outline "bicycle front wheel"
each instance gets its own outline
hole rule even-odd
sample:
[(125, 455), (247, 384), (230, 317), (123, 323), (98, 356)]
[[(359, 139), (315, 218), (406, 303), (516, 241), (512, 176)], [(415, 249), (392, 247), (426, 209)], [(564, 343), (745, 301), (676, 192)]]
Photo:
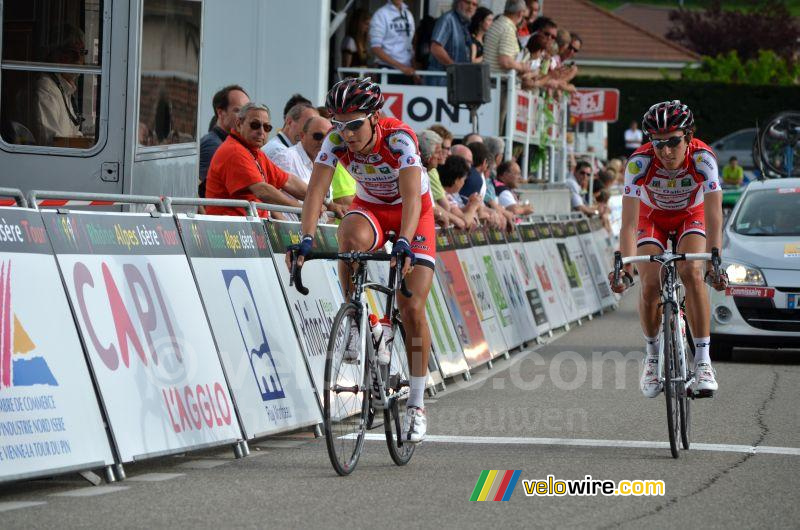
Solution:
[[(323, 393), (324, 413), (324, 421), (327, 449), (331, 463), (338, 474), (343, 476), (348, 475), (355, 469), (362, 451), (364, 442), (368, 409), (369, 388), (367, 383), (368, 373), (363, 337), (358, 336), (360, 327), (360, 307), (348, 302), (341, 307), (334, 320), (328, 342)], [(360, 352), (356, 359), (345, 359), (349, 345), (352, 350), (354, 344), (359, 344)]]
[[(399, 370), (395, 373), (389, 373), (386, 384), (386, 391), (390, 404), (384, 412), (385, 435), (388, 449), (393, 462), (400, 467), (409, 462), (414, 453), (415, 445), (401, 440), (402, 423), (404, 418), (409, 389), (407, 380), (403, 378), (403, 373)], [(405, 332), (401, 322), (397, 322), (393, 329), (395, 340), (405, 340)], [(399, 348), (395, 345), (392, 352), (393, 356), (398, 354)], [(393, 363), (390, 362), (388, 367), (390, 372)]]
[(679, 458), (680, 405), (679, 390), (677, 384), (682, 384), (676, 361), (675, 325), (675, 309), (671, 303), (665, 303), (663, 309), (663, 321), (662, 338), (664, 346), (663, 353), (664, 393), (666, 399), (667, 421), (670, 449), (673, 458)]

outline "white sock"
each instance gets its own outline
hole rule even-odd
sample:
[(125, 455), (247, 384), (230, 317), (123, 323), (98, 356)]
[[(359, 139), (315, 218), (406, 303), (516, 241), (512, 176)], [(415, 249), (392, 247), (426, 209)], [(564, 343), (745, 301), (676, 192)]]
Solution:
[(646, 346), (646, 354), (648, 360), (654, 359), (658, 357), (659, 349), (659, 337), (649, 337), (645, 336)]
[(702, 337), (698, 338), (694, 338), (695, 352), (695, 367), (701, 363), (711, 363), (710, 354), (710, 337)]
[(407, 403), (407, 407), (415, 407), (424, 408), (424, 394), (427, 380), (427, 376), (410, 376), (410, 391)]

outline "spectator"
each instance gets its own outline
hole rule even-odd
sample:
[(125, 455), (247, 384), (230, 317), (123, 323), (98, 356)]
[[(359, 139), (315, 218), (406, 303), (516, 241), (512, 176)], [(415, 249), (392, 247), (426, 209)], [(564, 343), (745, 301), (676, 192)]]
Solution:
[(574, 174), (566, 179), (566, 183), (571, 193), (571, 209), (575, 211), (579, 211), (590, 217), (599, 214), (598, 210), (587, 206), (583, 194), (583, 190), (585, 186), (592, 174), (592, 170), (591, 165), (586, 161), (582, 160), (577, 162)]
[(497, 169), (497, 175), (495, 187), (499, 204), (516, 216), (523, 216), (533, 214), (533, 207), (529, 204), (520, 204), (516, 191), (521, 181), (521, 170), (518, 164), (513, 161), (501, 162)]
[(413, 65), (414, 56), (412, 44), (415, 31), (414, 19), (403, 0), (388, 0), (385, 5), (377, 10), (371, 20), (369, 32), (369, 41), (371, 50), (376, 59), (377, 65), (382, 68), (396, 69), (402, 71), (404, 75), (389, 75), (387, 79), (389, 83), (400, 84), (409, 84), (418, 82), (419, 80)]
[(737, 188), (740, 187), (744, 179), (743, 168), (738, 163), (737, 157), (733, 156), (729, 158), (729, 162), (723, 169), (723, 184), (727, 187)]
[(418, 140), (421, 158), (429, 179), (431, 193), (434, 203), (434, 216), (438, 224), (446, 227), (454, 224), (460, 228), (464, 228), (464, 224), (460, 218), (453, 219), (449, 212), (449, 203), (444, 190), (440, 182), (437, 168), (444, 160), (441, 149), (442, 139), (438, 134), (430, 130), (424, 130), (418, 136)]
[[(239, 112), (236, 126), (217, 150), (212, 159), (208, 172), (206, 194), (208, 198), (235, 199), (299, 207), (307, 188), (305, 183), (296, 176), (285, 172), (270, 161), (261, 149), (271, 128), (269, 108), (251, 102), (244, 105)], [(210, 206), (205, 209), (210, 215), (247, 215), (246, 209)], [(260, 211), (259, 215), (267, 218), (267, 212)], [(288, 197), (281, 190), (286, 192), (292, 197)]]
[(600, 193), (604, 191), (608, 192), (616, 179), (616, 174), (613, 169), (608, 169), (602, 170), (602, 169), (597, 172), (597, 176), (594, 180), (592, 192), (594, 197), (594, 201), (597, 202), (597, 198)]
[(439, 124), (435, 124), (429, 128), (430, 130), (438, 134), (442, 139), (442, 160), (446, 159), (450, 154), (452, 143), (454, 138), (452, 133), (445, 127)]
[(415, 48), (415, 57), (416, 63), (420, 70), (427, 70), (429, 64), (431, 39), (436, 19), (427, 14), (421, 19), (417, 28)]
[(347, 27), (341, 50), (343, 67), (354, 67), (367, 66), (368, 62), (368, 36), (370, 28), (371, 17), (368, 11), (363, 8), (356, 8), (350, 16)]
[(488, 176), (489, 179), (494, 179), (496, 175), (496, 171), (498, 167), (503, 160), (505, 148), (505, 141), (501, 138), (492, 136), (488, 136), (484, 139), (484, 143), (489, 151), (490, 155), (490, 164)]
[(513, 222), (513, 214), (504, 208), (499, 204), (495, 190), (494, 182), (489, 177), (489, 169), (492, 163), (492, 156), (487, 146), (482, 142), (474, 142), (467, 144), (472, 154), (472, 164), (473, 168), (468, 176), (468, 183), (477, 183), (480, 178), (480, 193), (484, 203), (492, 213), (492, 223), (500, 229), (504, 229), (508, 226), (508, 222)]
[(508, 72), (515, 69), (520, 75), (531, 70), (528, 66), (517, 60), (520, 50), (517, 34), (517, 28), (522, 23), (527, 8), (523, 0), (507, 0), (503, 14), (495, 19), (485, 36), (484, 53), (485, 60), (490, 66), (493, 72)]
[(571, 42), (571, 33), (565, 29), (558, 29), (555, 42), (557, 47), (557, 53), (553, 56), (554, 62), (553, 67), (556, 68), (560, 67), (563, 63), (563, 56), (567, 51)]
[[(463, 187), (460, 191), (461, 196), (465, 201), (474, 193), (478, 193), (483, 201), (487, 191), (486, 183), (483, 177), (483, 171), (487, 165), (488, 151), (482, 143), (478, 142), (473, 142), (469, 144), (463, 144), (454, 148), (453, 153), (463, 157), (470, 163), (471, 168)], [(464, 148), (470, 152), (469, 157), (465, 156)]]
[(469, 133), (465, 135), (461, 143), (468, 146), (471, 143), (483, 143), (483, 138), (479, 134), (472, 132), (474, 133)]
[(638, 124), (635, 120), (630, 123), (630, 127), (624, 132), (624, 137), (626, 153), (629, 158), (632, 155), (634, 151), (642, 145), (643, 139), (642, 131), (638, 129)]
[(439, 167), (439, 178), (446, 193), (451, 207), (450, 211), (455, 214), (460, 215), (465, 223), (466, 227), (471, 228), (477, 224), (477, 213), (482, 203), (479, 194), (475, 193), (465, 201), (460, 196), (459, 191), (463, 186), (470, 168), (469, 162), (461, 156), (457, 155), (450, 155), (445, 161), (443, 165)]
[(292, 146), (299, 141), (303, 126), (309, 118), (320, 115), (319, 113), (309, 102), (301, 101), (288, 109), (284, 117), (284, 126), (263, 148), (264, 153), (270, 158), (275, 158), (279, 152)]
[(536, 0), (526, 0), (526, 8), (527, 6), (526, 14), (521, 25), (519, 26), (518, 35), (521, 47), (525, 47), (530, 35), (529, 26), (539, 15), (539, 2)]
[(566, 63), (572, 59), (581, 50), (582, 46), (582, 38), (576, 33), (572, 31), (569, 47), (568, 45), (564, 51), (560, 51), (560, 56), (563, 63)]
[[(31, 95), (31, 113), (29, 131), (34, 137), (36, 145), (53, 145), (57, 138), (75, 138), (84, 136), (82, 130), (84, 119), (79, 110), (76, 94), (79, 82), (79, 74), (64, 72), (38, 74), (33, 85), (33, 91)], [(82, 66), (88, 52), (85, 47), (85, 37), (83, 31), (73, 25), (65, 23), (51, 28), (48, 41), (51, 45), (45, 56), (45, 62)]]
[(245, 90), (239, 85), (229, 85), (216, 92), (211, 100), (215, 115), (214, 124), (208, 133), (201, 138), (200, 142), (199, 165), (199, 178), (198, 197), (205, 197), (206, 178), (211, 160), (214, 154), (227, 137), (230, 130), (236, 126), (238, 112), (244, 104), (249, 103), (249, 97)]
[[(448, 65), (456, 63), (469, 63), (471, 58), (470, 52), (471, 44), (471, 38), (469, 32), (469, 25), (478, 5), (478, 0), (454, 0), (453, 9), (440, 17), (436, 23), (431, 39), (431, 55), (429, 63), (429, 70), (436, 71), (444, 71)], [(425, 83), (435, 86), (446, 86), (446, 77), (430, 77)]]
[(480, 5), (472, 17), (470, 25), (470, 33), (472, 38), (471, 55), (471, 62), (476, 63), (482, 62), (484, 49), (483, 48), (485, 34), (493, 22), (494, 16), (491, 10)]
[[(321, 148), (323, 140), (332, 127), (331, 121), (321, 117), (311, 117), (304, 124), (299, 142), (289, 148), (278, 152), (272, 161), (280, 168), (290, 174), (296, 175), (307, 185), (310, 180), (313, 164)], [(337, 203), (333, 203), (329, 194), (324, 203), (328, 209), (338, 218), (344, 217), (345, 209)]]

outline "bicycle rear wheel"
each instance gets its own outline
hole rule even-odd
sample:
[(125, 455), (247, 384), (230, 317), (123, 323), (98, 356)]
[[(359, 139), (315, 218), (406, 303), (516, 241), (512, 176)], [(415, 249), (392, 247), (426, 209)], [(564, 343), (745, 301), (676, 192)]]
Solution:
[(663, 308), (663, 321), (662, 338), (664, 345), (663, 349), (664, 393), (666, 399), (667, 421), (671, 455), (675, 458), (679, 458), (679, 434), (680, 428), (679, 413), (679, 390), (677, 386), (677, 381), (680, 377), (678, 371), (675, 337), (675, 313), (672, 303), (666, 302)]
[[(407, 382), (403, 380), (402, 373), (389, 373), (386, 383), (386, 391), (390, 404), (384, 411), (385, 436), (390, 456), (396, 465), (402, 466), (408, 463), (413, 455), (416, 445), (402, 441), (401, 436), (402, 423), (405, 412), (409, 389)], [(405, 340), (405, 332), (401, 322), (397, 322), (393, 328), (395, 340)], [(395, 346), (391, 355), (397, 355), (399, 348)], [(387, 373), (391, 370), (392, 362), (388, 367)]]
[[(684, 450), (690, 449), (691, 433), (691, 401), (683, 384), (684, 390), (682, 394), (680, 413), (680, 420), (681, 443)], [(680, 337), (684, 342), (684, 350), (685, 354), (684, 359), (686, 366), (684, 373), (688, 373), (693, 368), (694, 362), (694, 342), (687, 322), (685, 311), (681, 311), (684, 328), (686, 332), (685, 337)]]
[(353, 363), (344, 361), (344, 354), (355, 328), (359, 330), (360, 318), (360, 308), (349, 302), (341, 307), (334, 320), (328, 342), (325, 368), (324, 406), (324, 423), (327, 449), (331, 463), (338, 474), (343, 476), (348, 475), (355, 469), (362, 451), (364, 442), (368, 409), (369, 388), (363, 337), (361, 337), (362, 347), (358, 361)]

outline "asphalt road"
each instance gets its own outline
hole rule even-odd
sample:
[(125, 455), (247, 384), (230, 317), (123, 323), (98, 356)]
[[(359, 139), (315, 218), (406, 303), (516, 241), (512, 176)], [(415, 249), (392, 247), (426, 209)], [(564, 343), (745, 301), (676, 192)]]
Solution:
[[(714, 399), (698, 400), (693, 406), (693, 448), (674, 461), (668, 450), (664, 398), (645, 399), (638, 390), (639, 364), (643, 354), (633, 295), (627, 296), (618, 310), (576, 328), (546, 345), (495, 363), (494, 369), (478, 371), (470, 383), (452, 383), (434, 399), (427, 399), (430, 439), (421, 445), (407, 467), (393, 466), (379, 430), (375, 430), (356, 471), (350, 478), (337, 477), (330, 466), (323, 441), (302, 433), (251, 444), (251, 456), (237, 461), (229, 450), (217, 450), (126, 465), (128, 481), (95, 487), (75, 476), (0, 486), (0, 528), (104, 526), (123, 527), (363, 527), (369, 526), (430, 527), (526, 526), (636, 527), (697, 526), (703, 528), (797, 527), (800, 516), (800, 406), (800, 351), (737, 351), (732, 362), (716, 364), (721, 389)], [(468, 502), (483, 469), (521, 470), (521, 479), (582, 479), (586, 474), (601, 480), (648, 479), (665, 481), (665, 496), (527, 497), (519, 482), (509, 502)]]

